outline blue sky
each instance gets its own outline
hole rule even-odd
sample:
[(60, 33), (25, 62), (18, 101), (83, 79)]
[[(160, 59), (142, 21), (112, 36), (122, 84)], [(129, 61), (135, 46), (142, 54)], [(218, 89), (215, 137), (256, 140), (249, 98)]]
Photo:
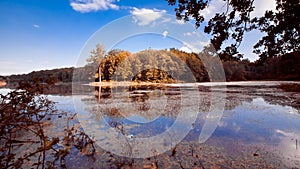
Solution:
[[(141, 17), (145, 20), (139, 24), (142, 24), (152, 20), (153, 16), (159, 17), (161, 13), (174, 15), (173, 7), (169, 6), (165, 0), (153, 0), (151, 1), (141, 0), (51, 0), (0, 0), (0, 74), (1, 75), (28, 73), (34, 70), (50, 69), (55, 68), (75, 66), (80, 52), (87, 41), (95, 32), (114, 20), (127, 15), (132, 15), (139, 16), (145, 13), (150, 13), (155, 14), (150, 17)], [(203, 13), (207, 16), (211, 16), (214, 12), (222, 10), (222, 0), (216, 0), (211, 5), (210, 9)], [(256, 41), (258, 35), (254, 34), (246, 37), (246, 42), (241, 47), (252, 61), (250, 54), (251, 50), (246, 50), (250, 44)], [(272, 4), (270, 5), (260, 5), (263, 9), (257, 9), (258, 13), (266, 8), (273, 8)], [(112, 31), (118, 31), (118, 29), (127, 29), (121, 26)], [(168, 39), (161, 41), (167, 43)], [(143, 39), (139, 37), (136, 39)], [(263, 3), (268, 4), (268, 2)]]

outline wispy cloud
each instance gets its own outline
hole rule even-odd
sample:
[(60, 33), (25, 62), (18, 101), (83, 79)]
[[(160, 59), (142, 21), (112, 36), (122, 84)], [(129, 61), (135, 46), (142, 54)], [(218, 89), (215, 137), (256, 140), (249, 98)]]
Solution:
[(166, 12), (165, 10), (152, 9), (140, 8), (142, 9), (136, 8), (134, 7), (130, 12), (133, 16), (134, 21), (138, 24), (138, 25), (143, 26), (147, 25), (162, 17)]
[(111, 9), (118, 10), (119, 8), (119, 6), (113, 3), (117, 2), (114, 0), (72, 0), (70, 4), (72, 8), (76, 11), (78, 11), (84, 13), (95, 11), (106, 10)]
[(36, 29), (40, 28), (40, 25), (35, 24), (31, 25), (35, 28), (38, 28)]

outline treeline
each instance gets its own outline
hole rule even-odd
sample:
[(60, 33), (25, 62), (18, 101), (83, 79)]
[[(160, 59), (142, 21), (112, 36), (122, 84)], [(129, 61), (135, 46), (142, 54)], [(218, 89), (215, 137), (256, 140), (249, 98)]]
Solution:
[(26, 74), (15, 75), (7, 76), (2, 76), (2, 80), (3, 78), (8, 84), (9, 85), (14, 86), (12, 85), (17, 85), (21, 82), (32, 82), (36, 80), (42, 83), (50, 83), (48, 82), (55, 83), (65, 83), (72, 82), (72, 77), (74, 69), (75, 68), (61, 68), (59, 69), (48, 70), (34, 71), (33, 72)]
[(300, 51), (289, 53), (283, 56), (270, 58), (266, 59), (266, 61), (262, 62), (258, 60), (254, 63), (247, 60), (238, 61), (234, 60), (223, 61), (223, 65), (226, 76), (227, 81), (233, 81), (256, 80), (283, 80), (292, 81), (290, 80), (299, 81), (300, 79)]
[[(217, 65), (218, 59), (210, 56), (204, 53), (197, 54), (193, 53), (188, 53), (174, 49), (169, 50), (147, 50), (132, 54), (128, 51), (116, 50), (110, 52), (107, 57), (103, 59), (100, 65), (101, 71), (101, 77), (102, 81), (119, 80), (131, 80), (157, 82), (174, 82), (175, 79), (187, 82), (205, 82), (209, 81), (209, 73), (203, 64), (203, 60), (207, 61), (205, 65), (213, 67)], [(226, 81), (236, 81), (259, 80), (300, 80), (300, 52), (293, 52), (280, 57), (269, 58), (264, 62), (257, 61), (253, 63), (246, 59), (242, 60), (230, 59), (232, 57), (221, 58), (226, 78)], [(99, 81), (98, 70), (95, 75), (95, 81)], [(193, 77), (191, 80), (191, 73)]]
[[(170, 82), (181, 81), (188, 82), (205, 81), (209, 81), (208, 73), (206, 71), (204, 66), (199, 57), (195, 54), (182, 52), (174, 49), (169, 50), (146, 50), (136, 53), (132, 54), (128, 51), (116, 50), (111, 51), (106, 58), (104, 58), (100, 64), (101, 80), (104, 81), (132, 81), (130, 80), (137, 81), (160, 82)], [(99, 76), (97, 71), (95, 80), (99, 82)]]
[[(99, 81), (99, 70), (97, 70), (100, 64), (101, 80), (104, 81), (109, 81), (113, 80), (118, 81), (130, 81), (169, 82), (181, 81), (188, 82), (204, 82), (209, 81), (209, 73), (202, 62), (204, 58), (209, 65), (205, 66), (213, 66), (217, 59), (202, 53), (198, 55), (193, 53), (188, 53), (175, 49), (168, 50), (146, 50), (133, 54), (127, 51), (121, 50), (113, 50), (108, 53), (106, 57), (102, 59), (101, 63), (90, 63), (83, 67), (77, 68), (65, 68), (49, 70), (35, 71), (28, 74), (5, 76), (1, 76), (0, 78), (8, 83), (8, 85), (17, 84), (20, 82), (30, 82), (38, 79), (40, 82), (69, 83), (73, 81), (84, 83), (89, 82)], [(231, 57), (223, 58), (222, 62), (227, 81), (265, 80), (300, 80), (300, 52), (298, 51), (279, 57), (269, 58), (263, 63), (258, 61), (253, 63), (248, 60), (243, 60), (229, 59)]]

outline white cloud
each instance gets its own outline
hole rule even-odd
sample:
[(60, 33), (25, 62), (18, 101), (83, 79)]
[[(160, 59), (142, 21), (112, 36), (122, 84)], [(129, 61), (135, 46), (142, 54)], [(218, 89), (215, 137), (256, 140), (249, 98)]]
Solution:
[(35, 28), (40, 28), (40, 26), (36, 24), (31, 25)]
[[(208, 8), (207, 8), (200, 12), (200, 14), (202, 14), (206, 20), (207, 20), (215, 16), (216, 13), (221, 13), (226, 12), (227, 8), (227, 5), (225, 1), (221, 0), (215, 0), (210, 2)], [(251, 14), (251, 17), (255, 17), (262, 16), (265, 12), (267, 10), (275, 10), (276, 5), (274, 0), (265, 0), (263, 1), (259, 0), (255, 0), (254, 3), (254, 10)], [(231, 8), (227, 10), (231, 12)]]
[(182, 35), (186, 36), (191, 36), (193, 34), (191, 32), (187, 32)]
[(135, 21), (138, 25), (143, 26), (147, 25), (162, 17), (166, 12), (165, 10), (151, 9), (142, 8), (140, 9), (134, 7), (130, 12), (133, 15), (134, 23)]
[(163, 35), (164, 38), (166, 38), (168, 34), (168, 31), (163, 31), (162, 35)]
[(254, 1), (254, 7), (255, 5), (254, 11), (251, 13), (251, 17), (256, 17), (263, 16), (266, 10), (275, 10), (276, 8), (276, 4), (274, 0), (265, 0), (263, 1), (258, 0)]
[(195, 31), (191, 31), (193, 32), (186, 32), (182, 34), (185, 36), (198, 36), (197, 32)]
[(192, 50), (186, 46), (182, 46), (179, 50), (189, 53), (192, 53)]
[(219, 13), (226, 12), (227, 7), (226, 2), (223, 1), (225, 0), (215, 0), (210, 2), (207, 8), (202, 11), (200, 11), (200, 14), (203, 15), (206, 20), (208, 20), (213, 17), (214, 17), (216, 13)]
[(171, 21), (173, 19), (169, 18), (165, 17), (167, 18), (162, 18), (161, 24), (162, 23), (166, 23)]
[(209, 41), (198, 41), (197, 43), (202, 47), (207, 46), (209, 43)]
[(200, 50), (202, 50), (204, 46), (208, 45), (208, 42), (201, 41), (198, 41), (194, 42), (188, 42), (190, 43), (183, 42), (183, 46), (178, 50), (186, 51), (184, 52), (191, 53), (193, 52), (198, 53), (202, 51)]
[(175, 23), (176, 24), (182, 25), (186, 23), (185, 22), (184, 20), (179, 20), (177, 19)]
[(115, 9), (116, 11), (120, 7), (114, 4), (115, 0), (72, 0), (70, 4), (72, 8), (76, 11), (78, 11), (84, 13), (93, 11), (106, 10), (111, 9)]

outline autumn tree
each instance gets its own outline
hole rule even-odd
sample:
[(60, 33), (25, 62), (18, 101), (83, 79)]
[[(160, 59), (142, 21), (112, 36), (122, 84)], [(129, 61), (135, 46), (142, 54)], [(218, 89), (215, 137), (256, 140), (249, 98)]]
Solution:
[(98, 65), (105, 56), (106, 51), (105, 50), (102, 45), (98, 44), (96, 47), (96, 49), (94, 49), (90, 52), (90, 56), (86, 59), (86, 62), (89, 64), (96, 64)]
[[(87, 75), (91, 81), (92, 78), (93, 80), (95, 79), (99, 80), (99, 78), (101, 75), (101, 71), (100, 66), (99, 66), (102, 60), (105, 56), (106, 55), (106, 51), (102, 45), (98, 44), (96, 47), (96, 49), (94, 49), (90, 52), (90, 56), (86, 59), (87, 64), (85, 65), (85, 69), (87, 70), (83, 70), (89, 75)], [(94, 71), (99, 70), (96, 72)]]

